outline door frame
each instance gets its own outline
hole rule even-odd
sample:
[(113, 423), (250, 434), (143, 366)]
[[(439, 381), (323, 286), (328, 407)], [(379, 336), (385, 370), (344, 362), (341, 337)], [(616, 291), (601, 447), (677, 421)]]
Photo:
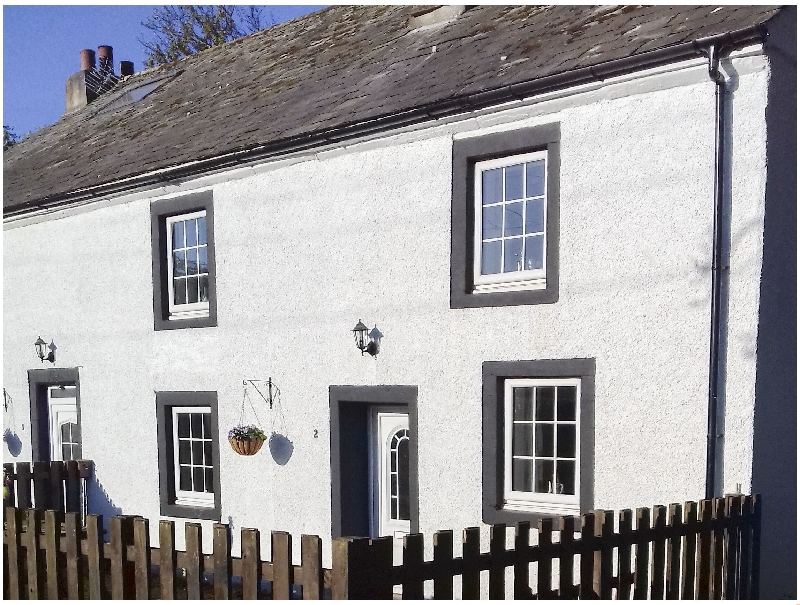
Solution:
[(349, 386), (331, 385), (329, 389), (330, 406), (331, 518), (332, 538), (342, 537), (343, 513), (342, 501), (343, 487), (341, 467), (342, 457), (342, 428), (340, 424), (340, 410), (346, 406), (350, 409), (363, 409), (368, 414), (371, 406), (389, 406), (409, 414), (409, 428), (411, 435), (409, 458), (409, 472), (411, 532), (416, 534), (419, 530), (418, 437), (417, 406), (418, 386), (399, 385)]
[(31, 418), (31, 462), (50, 461), (50, 429), (49, 406), (47, 391), (49, 386), (76, 386), (76, 400), (78, 419), (78, 423), (82, 428), (81, 403), (81, 393), (78, 368), (47, 368), (28, 370), (29, 395)]

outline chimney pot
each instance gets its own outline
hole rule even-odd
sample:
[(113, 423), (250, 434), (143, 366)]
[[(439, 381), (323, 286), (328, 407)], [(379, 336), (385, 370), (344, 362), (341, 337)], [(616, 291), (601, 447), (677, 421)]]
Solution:
[(113, 74), (113, 48), (108, 45), (103, 45), (98, 47), (99, 67), (99, 71), (102, 73), (109, 73)]
[(95, 68), (95, 52), (90, 49), (84, 49), (80, 51), (80, 62), (82, 71), (87, 71)]
[(120, 76), (130, 76), (134, 74), (134, 63), (131, 61), (120, 61)]

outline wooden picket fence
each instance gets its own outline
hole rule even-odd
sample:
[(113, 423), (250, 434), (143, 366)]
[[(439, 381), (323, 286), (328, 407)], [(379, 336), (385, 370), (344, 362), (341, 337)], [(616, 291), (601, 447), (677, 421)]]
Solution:
[[(175, 550), (175, 527), (173, 521), (159, 521), (159, 548), (151, 547), (148, 519), (122, 515), (109, 520), (110, 542), (102, 541), (102, 517), (88, 514), (85, 528), (80, 527), (78, 514), (8, 507), (4, 537), (5, 598), (214, 598), (333, 599), (394, 598), (398, 586), (403, 598), (454, 598), (454, 578), (461, 577), (461, 598), (481, 598), (482, 572), (488, 572), (488, 598), (504, 598), (512, 592), (515, 598), (720, 599), (757, 598), (760, 537), (760, 499), (757, 495), (657, 506), (647, 509), (619, 511), (617, 528), (613, 511), (594, 511), (581, 516), (539, 520), (537, 541), (532, 546), (529, 522), (515, 525), (514, 549), (506, 549), (507, 526), (491, 526), (489, 552), (481, 552), (479, 527), (463, 530), (462, 556), (453, 557), (453, 531), (438, 531), (433, 538), (433, 561), (424, 561), (424, 536), (415, 533), (405, 536), (402, 565), (393, 566), (393, 538), (340, 538), (332, 541), (332, 570), (322, 567), (322, 540), (317, 536), (302, 535), (300, 565), (293, 565), (292, 536), (285, 532), (271, 532), (271, 561), (261, 560), (259, 531), (241, 529), (241, 557), (232, 557), (229, 525), (213, 524), (213, 553), (202, 554), (202, 529), (199, 523), (185, 523), (185, 551)], [(513, 585), (506, 588), (507, 568), (513, 568)], [(531, 586), (531, 563), (536, 563), (535, 586)]]
[(93, 471), (93, 462), (88, 460), (62, 462), (58, 461), (47, 461), (30, 463), (26, 462), (2, 464), (7, 490), (3, 499), (3, 507), (34, 508), (41, 510), (51, 509), (56, 511), (81, 513), (83, 519), (86, 513), (86, 494), (87, 490), (86, 481), (91, 478)]

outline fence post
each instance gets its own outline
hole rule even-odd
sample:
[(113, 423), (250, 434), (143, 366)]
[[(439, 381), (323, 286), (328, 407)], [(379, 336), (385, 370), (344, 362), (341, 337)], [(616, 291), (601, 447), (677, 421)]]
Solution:
[(684, 538), (683, 547), (682, 582), (681, 599), (686, 600), (694, 600), (695, 556), (697, 509), (696, 502), (685, 502), (684, 509), (684, 523), (686, 533)]
[(257, 529), (242, 528), (240, 533), (241, 537), (241, 556), (243, 600), (254, 600), (258, 599), (258, 592), (261, 579), (260, 540), (260, 535)]
[(594, 517), (594, 513), (586, 513), (582, 517), (580, 548), (580, 578), (579, 599), (589, 599), (598, 598), (593, 589), (593, 547)]
[(612, 595), (613, 557), (613, 541), (614, 528), (613, 511), (595, 510), (594, 534), (599, 543), (595, 550), (594, 557), (594, 578), (593, 582), (594, 593), (604, 600), (610, 600)]
[(403, 539), (403, 559), (404, 581), (402, 587), (402, 593), (403, 599), (424, 599), (424, 582), (422, 579), (422, 564), (424, 560), (424, 535), (417, 533), (405, 535)]
[[(185, 523), (186, 560), (187, 599), (196, 600), (202, 598), (202, 588), (204, 569), (204, 559), (202, 549), (202, 526), (198, 523)], [(174, 540), (174, 526), (172, 526), (172, 540), (170, 544), (170, 553), (172, 564), (172, 573), (174, 578), (175, 561)], [(173, 580), (170, 590), (174, 590), (174, 582)], [(162, 583), (162, 600), (163, 598), (164, 585)]]
[(71, 600), (81, 599), (85, 597), (79, 571), (79, 558), (81, 551), (81, 547), (78, 532), (78, 514), (73, 512), (69, 512), (65, 514), (65, 551), (67, 583), (67, 598)]
[(738, 533), (739, 529), (738, 525), (740, 514), (740, 502), (738, 497), (728, 496), (726, 500), (727, 526), (726, 537), (727, 548), (726, 550), (725, 591), (722, 598), (728, 599), (732, 599), (736, 598), (738, 581), (738, 556), (739, 537)]
[(292, 545), (291, 534), (280, 531), (272, 531), (271, 538), (272, 551), (271, 556), (273, 568), (272, 597), (275, 600), (287, 600), (291, 598), (292, 572)]
[(6, 535), (8, 574), (4, 580), (8, 587), (8, 595), (10, 600), (19, 600), (22, 596), (20, 592), (21, 570), (20, 562), (21, 550), (21, 530), (23, 518), (23, 511), (19, 509), (11, 507), (6, 507), (6, 526), (5, 531)]
[[(214, 585), (214, 600), (228, 600), (231, 590), (231, 558), (230, 554), (231, 544), (230, 527), (226, 524), (215, 523), (213, 526), (213, 563)], [(275, 582), (273, 579), (273, 597), (275, 589)]]
[(648, 591), (649, 567), (649, 543), (641, 537), (646, 534), (650, 528), (650, 510), (646, 508), (636, 508), (636, 556), (634, 579), (634, 599), (647, 599)]
[(369, 538), (335, 538), (332, 544), (332, 565), (331, 578), (332, 598), (340, 600), (365, 599), (369, 598), (370, 575), (373, 571), (368, 558), (368, 550)]
[[(529, 567), (528, 559), (530, 546), (530, 524), (527, 520), (516, 523), (515, 532), (514, 554), (516, 561), (514, 568), (514, 579), (513, 583), (514, 599), (531, 598), (531, 593)], [(549, 539), (549, 533), (546, 525), (541, 524), (548, 521), (552, 530), (552, 519), (540, 519), (539, 524), (539, 547), (541, 548), (543, 541)], [(540, 555), (538, 564), (540, 583), (539, 585), (541, 589), (542, 565), (544, 559)], [(547, 598), (540, 593), (536, 596), (540, 599)]]
[(480, 583), (481, 575), (478, 564), (478, 560), (480, 556), (480, 530), (476, 527), (463, 529), (462, 538), (462, 556), (463, 562), (462, 585), (462, 600), (480, 599)]
[(739, 526), (740, 530), (740, 576), (739, 588), (736, 599), (747, 599), (750, 592), (750, 586), (752, 574), (751, 532), (752, 516), (752, 496), (741, 496), (742, 508), (741, 522)]
[[(175, 531), (174, 522), (162, 519), (159, 523), (159, 569), (160, 599), (165, 600), (172, 600), (176, 598), (175, 583), (176, 554), (175, 549)], [(190, 571), (194, 553), (189, 541), (189, 525), (187, 522), (186, 529), (187, 593), (192, 594), (192, 578)], [(200, 597), (196, 595), (187, 597), (192, 600)]]
[(136, 517), (133, 521), (134, 554), (135, 576), (135, 587), (136, 599), (149, 600), (150, 592), (149, 586), (150, 580), (151, 553), (150, 544), (149, 523), (148, 519), (140, 517)]
[(126, 555), (127, 546), (133, 544), (133, 518), (129, 516), (115, 516), (110, 519), (110, 539), (111, 561), (110, 565), (111, 575), (111, 599), (132, 599), (135, 594), (135, 570), (132, 563), (127, 562)]
[(17, 507), (20, 509), (28, 509), (32, 508), (31, 489), (31, 480), (32, 476), (30, 463), (26, 462), (22, 462), (16, 464)]
[(40, 538), (42, 511), (35, 509), (27, 509), (26, 546), (27, 550), (28, 600), (34, 600), (43, 599), (47, 597), (44, 591), (45, 576), (44, 561), (44, 553), (41, 549), (40, 544)]
[(88, 577), (89, 598), (94, 600), (106, 598), (106, 591), (104, 587), (104, 570), (106, 566), (106, 560), (101, 549), (103, 544), (103, 520), (102, 515), (96, 515), (92, 514), (86, 516), (86, 522)]
[[(537, 566), (537, 599), (548, 599), (552, 598), (551, 592), (552, 588), (552, 554), (548, 552), (552, 541), (553, 518), (543, 518), (538, 521), (538, 540), (539, 552)], [(530, 597), (529, 576), (529, 565), (525, 561), (523, 578), (524, 584), (524, 589), (521, 583), (517, 586), (517, 569), (515, 569), (515, 598), (528, 598)], [(526, 531), (523, 544), (515, 545), (515, 550), (527, 551), (530, 547)], [(517, 597), (516, 592), (517, 587), (524, 590), (521, 594)]]
[(302, 588), (303, 600), (318, 600), (322, 599), (322, 593), (324, 585), (323, 574), (321, 540), (318, 535), (301, 535)]
[(680, 504), (674, 503), (669, 505), (669, 537), (667, 543), (666, 595), (666, 599), (677, 600), (680, 595), (680, 569), (682, 518), (682, 509)]
[(46, 461), (33, 462), (34, 499), (34, 508), (41, 510), (51, 509), (49, 501), (51, 492), (50, 484), (51, 480), (50, 463)]
[(700, 525), (698, 534), (697, 555), (697, 571), (695, 593), (695, 599), (707, 600), (710, 596), (711, 570), (710, 566), (712, 537), (711, 532), (712, 514), (713, 512), (712, 501), (707, 499), (700, 502), (699, 511), (699, 519)]
[(47, 599), (56, 600), (65, 596), (62, 585), (65, 570), (61, 564), (62, 557), (59, 551), (60, 541), (61, 525), (63, 521), (63, 513), (51, 510), (47, 510), (44, 515), (45, 519), (45, 532), (43, 545), (45, 552), (47, 587)]
[(64, 479), (64, 465), (63, 461), (53, 461), (49, 463), (50, 465), (50, 493), (49, 498), (50, 502), (49, 509), (55, 510), (60, 512), (64, 512), (64, 491), (63, 487)]
[(666, 507), (658, 505), (653, 507), (653, 527), (654, 533), (652, 541), (652, 562), (651, 566), (650, 599), (655, 600), (661, 600), (664, 598), (665, 582), (665, 539), (667, 516)]
[(6, 483), (3, 485), (7, 488), (5, 497), (3, 501), (4, 512), (9, 507), (15, 507), (15, 489), (16, 475), (14, 471), (14, 463), (5, 463), (3, 466), (3, 470)]
[(490, 527), (490, 553), (491, 557), (490, 561), (489, 578), (489, 599), (505, 599), (505, 567), (503, 560), (506, 550), (506, 525), (502, 523), (493, 525)]
[(436, 572), (436, 576), (434, 579), (434, 598), (452, 600), (453, 598), (453, 532), (449, 530), (445, 531), (439, 531), (434, 534), (433, 541), (433, 554)]
[(710, 598), (713, 600), (719, 600), (724, 590), (723, 580), (724, 560), (724, 526), (726, 517), (725, 514), (725, 502), (724, 498), (715, 498), (713, 501), (714, 511), (713, 553), (713, 565), (711, 594)]
[(620, 544), (618, 548), (618, 572), (619, 580), (617, 596), (618, 600), (626, 600), (630, 599), (633, 582), (633, 575), (631, 567), (631, 558), (633, 539), (632, 526), (633, 528), (633, 513), (630, 509), (626, 509), (619, 512), (619, 528)]
[(80, 495), (80, 482), (78, 462), (74, 460), (66, 462), (66, 503), (65, 512), (82, 513), (82, 505)]

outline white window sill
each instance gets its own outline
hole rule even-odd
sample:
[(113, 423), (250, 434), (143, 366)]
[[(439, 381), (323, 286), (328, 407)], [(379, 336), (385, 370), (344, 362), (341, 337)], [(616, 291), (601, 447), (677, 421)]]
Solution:
[(178, 321), (187, 319), (202, 318), (209, 318), (209, 312), (208, 308), (203, 310), (191, 311), (175, 312), (171, 313), (168, 319), (171, 321)]
[(537, 280), (514, 281), (493, 283), (481, 284), (476, 284), (473, 289), (474, 294), (498, 292), (520, 291), (543, 290), (546, 288), (546, 279), (535, 279)]
[(212, 499), (190, 498), (176, 498), (174, 505), (179, 506), (201, 507), (210, 508), (214, 508), (213, 494)]
[(509, 511), (533, 513), (556, 516), (580, 516), (580, 504), (560, 504), (541, 502), (507, 500), (504, 505), (504, 509)]

